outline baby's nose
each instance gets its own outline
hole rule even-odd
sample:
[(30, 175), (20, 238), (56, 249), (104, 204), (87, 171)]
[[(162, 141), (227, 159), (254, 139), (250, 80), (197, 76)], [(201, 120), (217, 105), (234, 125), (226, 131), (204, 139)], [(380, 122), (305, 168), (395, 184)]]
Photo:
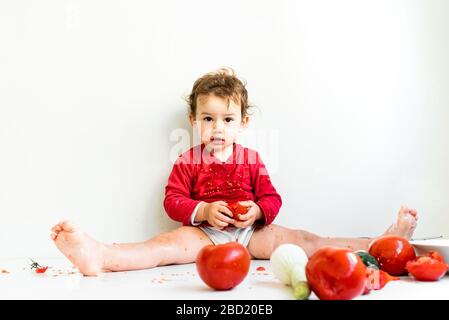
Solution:
[(220, 120), (218, 120), (214, 122), (214, 127), (213, 125), (214, 130), (221, 130), (219, 131), (223, 130), (224, 126), (224, 122)]

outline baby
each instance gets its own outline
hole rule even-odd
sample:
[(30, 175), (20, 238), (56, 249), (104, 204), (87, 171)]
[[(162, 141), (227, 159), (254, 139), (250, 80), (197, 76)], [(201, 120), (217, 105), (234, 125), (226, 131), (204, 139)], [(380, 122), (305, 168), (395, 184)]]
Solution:
[[(134, 270), (174, 264), (193, 263), (199, 251), (206, 245), (236, 241), (247, 247), (253, 259), (269, 259), (275, 248), (284, 243), (293, 243), (302, 247), (309, 257), (319, 248), (325, 246), (347, 247), (353, 250), (366, 250), (373, 238), (336, 238), (322, 237), (304, 230), (296, 230), (272, 224), (280, 209), (282, 201), (271, 181), (266, 168), (258, 153), (236, 143), (239, 133), (247, 127), (250, 119), (248, 112), (248, 94), (244, 84), (231, 70), (223, 69), (207, 74), (197, 80), (188, 99), (190, 122), (201, 138), (201, 144), (193, 147), (179, 157), (174, 165), (166, 187), (164, 206), (169, 216), (184, 225), (172, 231), (140, 243), (112, 244), (101, 243), (91, 238), (68, 221), (61, 222), (53, 227), (51, 237), (58, 248), (84, 275), (94, 276), (104, 272)], [(389, 234), (401, 236), (410, 239), (416, 226), (417, 218), (416, 210), (401, 206), (396, 221), (383, 235)], [(234, 217), (229, 206), (231, 202), (238, 202), (247, 208), (247, 212)]]

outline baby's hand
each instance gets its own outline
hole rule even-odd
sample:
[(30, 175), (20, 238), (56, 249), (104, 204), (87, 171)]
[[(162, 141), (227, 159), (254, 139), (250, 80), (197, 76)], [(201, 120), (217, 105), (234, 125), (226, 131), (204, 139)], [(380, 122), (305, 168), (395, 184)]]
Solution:
[(244, 206), (248, 207), (248, 211), (245, 215), (240, 214), (238, 218), (242, 221), (235, 221), (234, 225), (239, 228), (245, 228), (254, 224), (256, 220), (257, 220), (263, 217), (262, 211), (258, 205), (252, 201), (240, 201), (239, 203)]
[(235, 220), (231, 218), (233, 217), (232, 213), (227, 207), (227, 203), (223, 201), (215, 201), (217, 202), (207, 203), (204, 207), (204, 217), (210, 225), (219, 229), (222, 229), (230, 224), (235, 224)]

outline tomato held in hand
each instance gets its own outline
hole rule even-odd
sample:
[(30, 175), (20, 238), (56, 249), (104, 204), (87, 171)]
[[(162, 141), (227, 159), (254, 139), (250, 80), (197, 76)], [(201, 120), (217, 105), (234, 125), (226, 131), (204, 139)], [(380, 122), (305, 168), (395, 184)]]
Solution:
[(405, 266), (408, 261), (415, 259), (416, 255), (413, 247), (407, 239), (397, 236), (384, 236), (375, 240), (370, 244), (369, 253), (378, 260), (380, 269), (394, 276), (399, 276), (405, 274), (406, 272)]
[(241, 221), (239, 217), (240, 214), (243, 215), (247, 213), (248, 211), (248, 207), (242, 205), (238, 202), (232, 202), (234, 203), (229, 203), (227, 206), (230, 211), (231, 211), (233, 215), (233, 219), (240, 221)]
[(406, 270), (417, 280), (422, 281), (437, 281), (445, 275), (448, 270), (448, 265), (444, 261), (443, 257), (439, 253), (434, 251), (430, 251), (426, 256), (419, 256), (414, 260), (407, 262), (406, 266)]
[(360, 258), (349, 249), (334, 247), (323, 247), (314, 253), (310, 258), (306, 266), (306, 277), (311, 288), (320, 299), (327, 300), (349, 300), (361, 295), (364, 291), (367, 279), (366, 274), (366, 267)]
[(196, 267), (201, 278), (209, 287), (219, 290), (229, 290), (236, 286), (243, 281), (249, 271), (250, 263), (250, 255), (247, 249), (242, 245), (236, 242), (229, 242), (229, 243), (217, 245), (209, 245), (202, 248), (198, 254), (196, 261)]

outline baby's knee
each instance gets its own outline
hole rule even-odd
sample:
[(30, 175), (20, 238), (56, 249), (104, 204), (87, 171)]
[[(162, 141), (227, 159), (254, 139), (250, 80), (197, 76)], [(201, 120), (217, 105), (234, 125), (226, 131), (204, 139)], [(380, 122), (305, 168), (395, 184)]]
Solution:
[(172, 244), (177, 241), (177, 238), (179, 238), (174, 231), (168, 231), (170, 232), (163, 233), (158, 235), (147, 241), (148, 243), (155, 244), (162, 246), (167, 246)]
[(295, 234), (296, 242), (308, 245), (315, 245), (319, 243), (321, 238), (321, 237), (317, 235), (304, 230), (295, 230)]

